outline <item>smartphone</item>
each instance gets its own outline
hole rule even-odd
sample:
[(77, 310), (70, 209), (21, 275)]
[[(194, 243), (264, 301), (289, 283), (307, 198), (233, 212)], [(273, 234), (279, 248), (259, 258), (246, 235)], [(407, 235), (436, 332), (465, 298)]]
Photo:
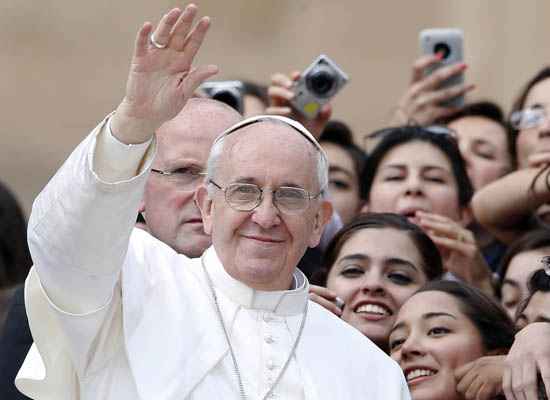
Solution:
[[(430, 74), (439, 68), (454, 64), (463, 62), (463, 32), (459, 29), (446, 28), (442, 29), (432, 28), (434, 29), (425, 29), (420, 32), (419, 37), (419, 43), (422, 54), (427, 55), (434, 55), (438, 53), (443, 53), (443, 57), (440, 62), (428, 68), (426, 74)], [(464, 83), (464, 75), (461, 73), (445, 80), (439, 87), (441, 89)], [(452, 107), (462, 107), (464, 104), (464, 95), (460, 95), (442, 103), (441, 106)]]
[(336, 95), (349, 80), (348, 76), (341, 70), (335, 62), (325, 55), (319, 55), (310, 66), (303, 71), (300, 77), (294, 86), (295, 95), (291, 102), (292, 106), (308, 119), (314, 119), (318, 114), (322, 106), (328, 102)]

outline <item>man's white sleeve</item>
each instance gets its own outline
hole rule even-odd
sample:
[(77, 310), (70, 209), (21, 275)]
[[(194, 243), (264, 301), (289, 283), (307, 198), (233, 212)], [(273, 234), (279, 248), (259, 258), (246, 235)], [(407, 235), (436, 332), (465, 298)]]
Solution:
[(76, 314), (89, 313), (104, 306), (112, 296), (127, 251), (130, 234), (134, 226), (148, 171), (153, 158), (155, 144), (149, 144), (126, 146), (110, 135), (106, 119), (77, 147), (34, 202), (29, 224), (28, 237), (35, 270), (50, 301), (63, 311)]

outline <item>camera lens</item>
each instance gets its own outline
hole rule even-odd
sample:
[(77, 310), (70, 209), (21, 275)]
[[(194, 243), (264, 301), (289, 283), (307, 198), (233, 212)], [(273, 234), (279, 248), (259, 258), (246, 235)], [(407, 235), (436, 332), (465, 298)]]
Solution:
[(222, 90), (224, 89), (214, 92), (211, 97), (216, 100), (220, 101), (228, 105), (233, 108), (239, 112), (242, 112), (241, 107), (242, 109), (242, 103), (239, 94), (231, 90)]
[(331, 70), (325, 67), (320, 67), (310, 73), (306, 78), (306, 83), (308, 90), (317, 96), (322, 97), (328, 97), (335, 86), (336, 82), (336, 78)]
[(445, 43), (441, 42), (434, 45), (434, 54), (441, 53), (443, 54), (443, 59), (445, 59), (450, 55), (451, 51), (450, 47)]

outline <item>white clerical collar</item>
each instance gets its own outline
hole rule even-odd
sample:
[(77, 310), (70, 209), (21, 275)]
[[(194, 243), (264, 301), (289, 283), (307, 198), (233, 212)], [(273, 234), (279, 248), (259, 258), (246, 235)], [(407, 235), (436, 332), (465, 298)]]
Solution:
[(246, 308), (269, 311), (281, 316), (286, 316), (299, 314), (303, 312), (305, 304), (308, 300), (309, 283), (304, 275), (297, 267), (293, 275), (293, 288), (289, 290), (279, 291), (262, 291), (251, 288), (230, 276), (225, 270), (214, 249), (212, 246), (205, 251), (203, 257), (204, 263), (211, 277), (215, 288), (220, 291), (228, 298), (234, 302)]

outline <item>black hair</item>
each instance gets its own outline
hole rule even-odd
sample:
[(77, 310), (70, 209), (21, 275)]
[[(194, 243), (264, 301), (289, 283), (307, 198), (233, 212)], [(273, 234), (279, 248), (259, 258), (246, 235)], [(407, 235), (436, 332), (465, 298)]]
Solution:
[(528, 288), (528, 295), (526, 299), (520, 303), (516, 311), (516, 320), (524, 312), (532, 298), (537, 292), (541, 292), (546, 293), (550, 292), (550, 277), (544, 269), (538, 269), (532, 273), (527, 284)]
[(353, 134), (350, 128), (343, 122), (335, 120), (330, 120), (323, 130), (319, 139), (319, 143), (325, 142), (332, 143), (340, 147), (347, 152), (352, 160), (358, 181), (359, 192), (362, 192), (361, 184), (362, 182), (361, 178), (363, 169), (365, 165), (367, 157), (366, 153), (358, 146), (354, 143)]
[(439, 279), (443, 273), (443, 265), (441, 257), (437, 247), (429, 237), (416, 225), (410, 222), (404, 217), (400, 215), (389, 213), (365, 213), (357, 216), (340, 230), (330, 242), (323, 256), (322, 263), (322, 267), (312, 278), (312, 283), (326, 287), (326, 281), (329, 273), (336, 261), (343, 245), (357, 232), (366, 229), (382, 229), (387, 228), (397, 230), (406, 234), (414, 244), (420, 254), (423, 264), (419, 266), (429, 280)]
[(502, 282), (505, 276), (511, 261), (514, 257), (520, 253), (532, 250), (536, 250), (545, 247), (550, 247), (550, 230), (541, 228), (529, 232), (512, 243), (505, 252), (500, 262), (497, 272), (499, 281), (496, 287), (496, 291), (497, 297), (501, 297)]
[(417, 291), (417, 293), (432, 291), (442, 292), (450, 295), (458, 301), (460, 309), (464, 314), (474, 325), (481, 336), (483, 345), (486, 352), (499, 351), (507, 351), (514, 342), (515, 327), (513, 322), (497, 301), (481, 291), (462, 282), (442, 280), (429, 282)]
[(26, 222), (22, 211), (15, 197), (6, 186), (0, 183), (0, 290), (14, 286), (19, 283), (23, 282), (32, 264), (31, 258), (27, 243), (26, 228)]
[(389, 151), (398, 146), (409, 142), (420, 141), (429, 143), (444, 153), (450, 162), (453, 174), (457, 183), (458, 191), (458, 203), (463, 207), (468, 205), (473, 194), (473, 187), (467, 173), (465, 163), (461, 155), (455, 139), (448, 134), (436, 133), (420, 126), (407, 125), (393, 128), (388, 128), (382, 139), (369, 155), (362, 176), (362, 198), (368, 201), (372, 184), (379, 166), (382, 160)]
[(510, 125), (504, 115), (502, 108), (495, 102), (485, 100), (485, 101), (472, 102), (467, 104), (451, 115), (440, 119), (436, 122), (439, 124), (447, 125), (457, 120), (468, 117), (481, 117), (489, 120), (501, 126), (504, 130), (507, 142), (507, 148), (513, 168), (516, 164), (516, 153), (515, 138), (512, 134)]
[(250, 95), (255, 97), (259, 99), (266, 107), (269, 105), (268, 90), (267, 86), (263, 85), (247, 80), (241, 80), (243, 85), (243, 89), (244, 95)]

